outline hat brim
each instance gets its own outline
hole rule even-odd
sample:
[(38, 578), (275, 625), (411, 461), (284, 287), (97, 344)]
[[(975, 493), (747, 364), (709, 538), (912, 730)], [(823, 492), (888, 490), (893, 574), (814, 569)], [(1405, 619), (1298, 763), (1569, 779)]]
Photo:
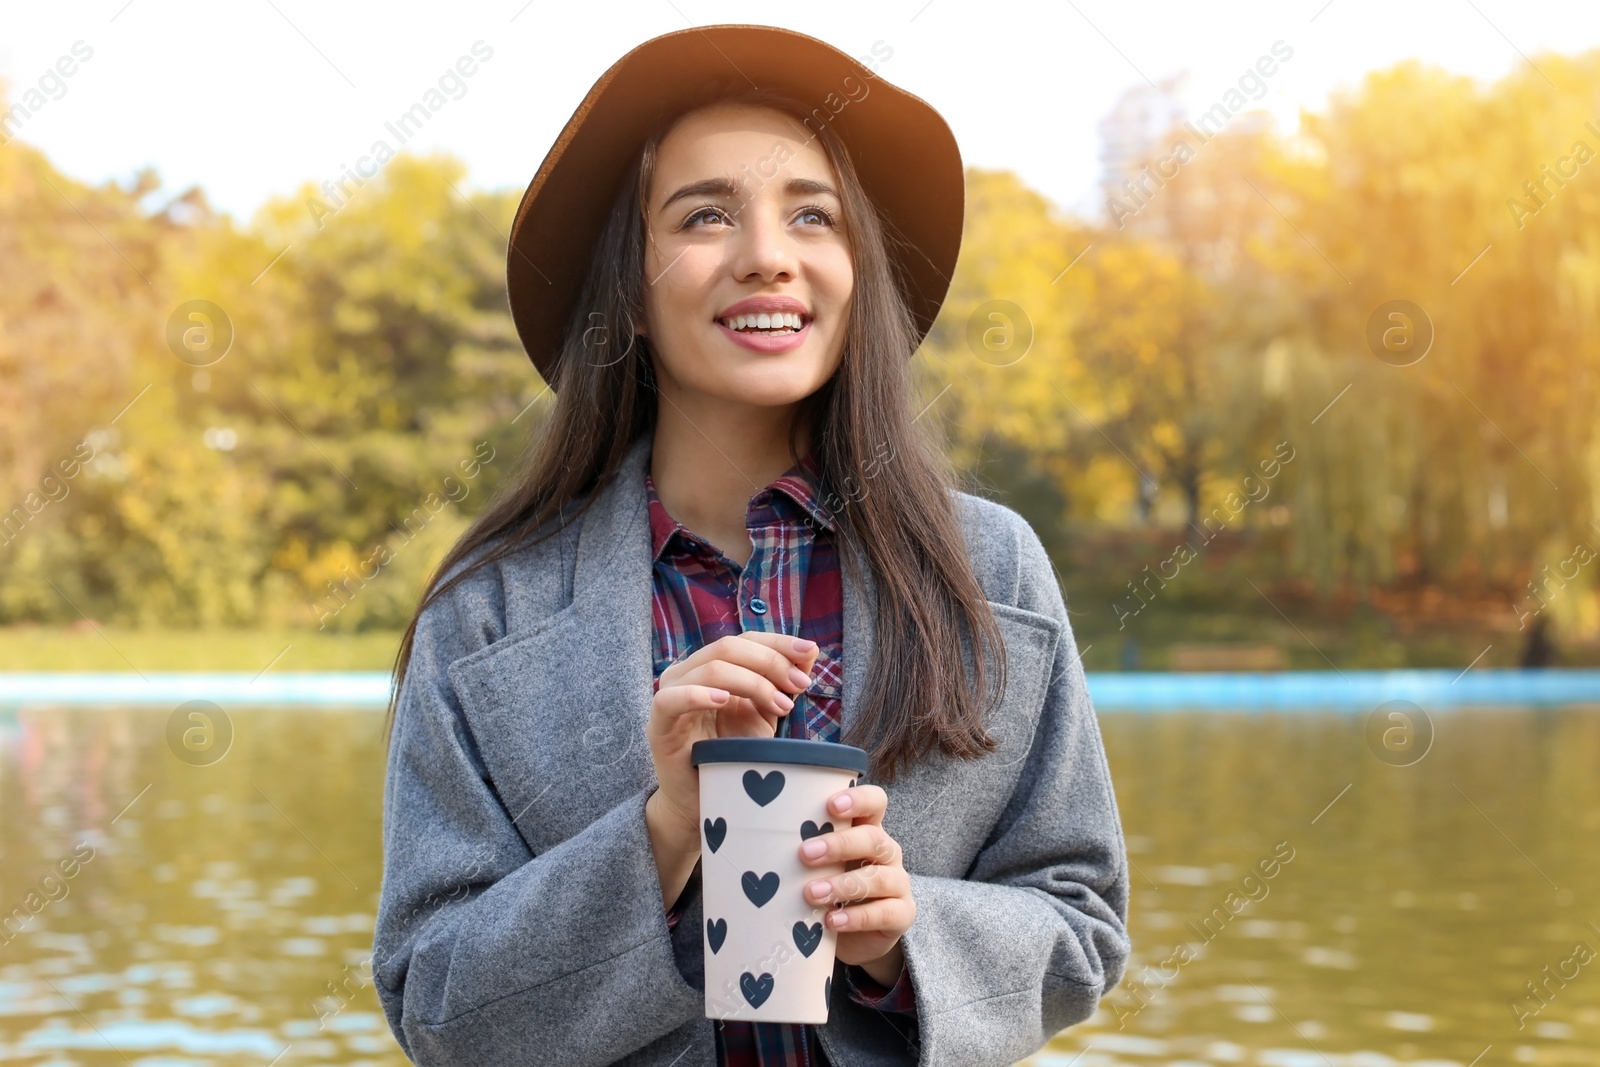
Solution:
[(507, 266), (508, 299), (515, 327), (530, 358), (547, 382), (560, 351), (562, 334), (620, 180), (647, 135), (663, 117), (683, 109), (710, 80), (730, 75), (812, 105), (811, 131), (827, 125), (845, 142), (865, 192), (878, 209), (890, 234), (888, 253), (897, 266), (920, 343), (929, 331), (948, 290), (961, 241), (964, 209), (964, 174), (958, 147), (946, 122), (933, 106), (877, 76), (867, 65), (809, 35), (768, 25), (722, 24), (670, 32), (639, 45), (612, 65), (585, 95), (540, 166), (521, 200), (509, 238)]

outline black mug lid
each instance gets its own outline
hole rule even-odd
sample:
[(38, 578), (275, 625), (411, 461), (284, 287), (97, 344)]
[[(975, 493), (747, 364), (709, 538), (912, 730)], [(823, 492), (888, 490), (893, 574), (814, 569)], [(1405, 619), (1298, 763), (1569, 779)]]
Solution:
[(816, 766), (865, 774), (868, 768), (868, 753), (864, 749), (834, 742), (788, 738), (746, 738), (707, 739), (695, 742), (691, 747), (691, 766), (698, 766), (704, 763), (760, 763)]

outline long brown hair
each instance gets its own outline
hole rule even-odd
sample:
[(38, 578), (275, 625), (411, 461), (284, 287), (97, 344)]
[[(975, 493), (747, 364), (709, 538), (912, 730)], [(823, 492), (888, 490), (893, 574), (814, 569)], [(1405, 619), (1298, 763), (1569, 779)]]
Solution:
[[(804, 424), (829, 489), (837, 536), (864, 553), (874, 577), (876, 663), (855, 666), (868, 680), (860, 713), (842, 742), (868, 749), (874, 771), (890, 781), (935, 744), (949, 757), (975, 759), (999, 747), (986, 728), (985, 681), (994, 680), (993, 701), (1005, 688), (1005, 653), (998, 625), (970, 565), (951, 490), (959, 487), (955, 470), (931, 425), (915, 426), (910, 358), (919, 337), (894, 271), (887, 244), (893, 237), (867, 196), (839, 135), (796, 100), (767, 90), (710, 87), (695, 103), (664, 119), (644, 142), (621, 185), (592, 255), (551, 376), (555, 407), (538, 425), (517, 470), (439, 564), (402, 639), (392, 680), (386, 728), (390, 736), (419, 616), (438, 598), (479, 568), (551, 536), (577, 517), (614, 477), (637, 435), (654, 430), (658, 401), (648, 342), (633, 329), (643, 319), (648, 196), (659, 146), (676, 121), (697, 108), (724, 101), (774, 108), (798, 119), (819, 138), (837, 174), (855, 275), (841, 365), (826, 383), (800, 403), (788, 437), (792, 454)], [(978, 655), (969, 689), (960, 636), (977, 632), (990, 655)], [(847, 580), (862, 584), (852, 552), (840, 551)], [(998, 680), (989, 678), (988, 657), (1000, 667)], [(538, 538), (534, 534), (558, 517), (563, 521)]]

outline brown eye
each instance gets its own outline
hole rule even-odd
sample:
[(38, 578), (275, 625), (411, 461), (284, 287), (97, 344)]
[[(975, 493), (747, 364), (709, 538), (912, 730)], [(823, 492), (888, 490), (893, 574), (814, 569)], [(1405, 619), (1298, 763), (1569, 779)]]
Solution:
[(808, 205), (802, 209), (797, 217), (802, 218), (808, 215), (814, 215), (820, 217), (826, 226), (833, 227), (837, 224), (833, 215), (820, 205)]
[(721, 208), (711, 205), (705, 205), (692, 213), (684, 221), (684, 228), (694, 228), (696, 220), (710, 213), (720, 217), (726, 222), (731, 220)]

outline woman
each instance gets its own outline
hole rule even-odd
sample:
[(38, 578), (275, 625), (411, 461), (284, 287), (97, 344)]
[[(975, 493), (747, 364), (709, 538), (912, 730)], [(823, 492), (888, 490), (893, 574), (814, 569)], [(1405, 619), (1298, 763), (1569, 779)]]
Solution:
[[(627, 54), (591, 89), (529, 187), (511, 234), (507, 283), (518, 334), (557, 397), (520, 475), (444, 559), (405, 638), (397, 665), (385, 810), (385, 864), (374, 950), (377, 993), (405, 1052), (420, 1064), (1011, 1064), (1091, 1013), (1126, 965), (1127, 860), (1108, 771), (1060, 592), (1038, 537), (1015, 511), (954, 488), (953, 472), (916, 425), (907, 363), (933, 322), (959, 246), (963, 194), (959, 153), (937, 112), (819, 40), (771, 27), (717, 26), (664, 35)], [(846, 875), (802, 887), (839, 933), (829, 1021), (824, 1027), (713, 1021), (705, 1017), (697, 778), (688, 757), (696, 739), (779, 734), (857, 744), (871, 752), (872, 773), (834, 796), (813, 863), (846, 863)], [(761, 74), (763, 89), (710, 76), (729, 68)]]

